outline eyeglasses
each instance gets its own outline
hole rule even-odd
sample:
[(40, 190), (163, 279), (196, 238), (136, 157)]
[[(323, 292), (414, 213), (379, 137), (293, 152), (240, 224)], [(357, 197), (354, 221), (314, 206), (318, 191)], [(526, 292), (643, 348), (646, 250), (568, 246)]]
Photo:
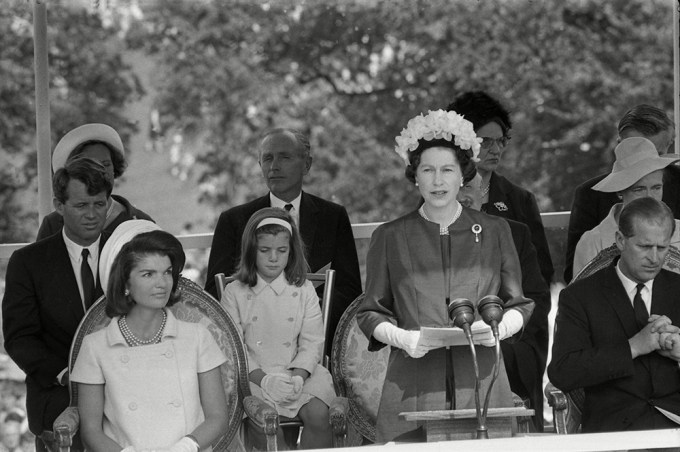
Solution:
[(495, 143), (499, 148), (499, 149), (503, 149), (507, 144), (511, 137), (507, 136), (503, 136), (496, 139), (488, 137), (482, 137), (481, 149), (488, 150), (492, 148)]

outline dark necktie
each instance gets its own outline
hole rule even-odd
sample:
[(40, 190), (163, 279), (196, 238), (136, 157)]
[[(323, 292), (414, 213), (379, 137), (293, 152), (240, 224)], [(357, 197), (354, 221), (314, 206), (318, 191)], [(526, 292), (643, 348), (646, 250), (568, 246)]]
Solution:
[(644, 287), (644, 284), (638, 284), (636, 287), (636, 293), (633, 302), (636, 320), (640, 329), (642, 329), (648, 323), (649, 315), (646, 307), (641, 295), (641, 292)]
[(288, 212), (292, 211), (293, 205), (289, 203), (284, 206), (284, 209)]
[(81, 273), (81, 278), (83, 289), (83, 298), (86, 309), (92, 305), (95, 292), (95, 286), (93, 274), (88, 262), (89, 251), (87, 248), (83, 248), (82, 252)]

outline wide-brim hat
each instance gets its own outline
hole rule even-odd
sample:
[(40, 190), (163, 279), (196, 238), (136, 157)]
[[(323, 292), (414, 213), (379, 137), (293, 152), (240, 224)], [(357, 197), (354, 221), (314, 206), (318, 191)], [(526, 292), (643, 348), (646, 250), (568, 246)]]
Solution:
[(151, 221), (145, 220), (129, 220), (121, 223), (113, 232), (104, 245), (101, 252), (99, 260), (99, 276), (102, 289), (106, 293), (112, 266), (115, 259), (124, 245), (129, 242), (136, 236), (142, 233), (158, 230), (162, 230), (159, 226)]
[(111, 127), (105, 124), (97, 123), (93, 123), (80, 126), (68, 132), (57, 144), (52, 155), (52, 167), (54, 172), (63, 167), (74, 149), (83, 143), (90, 141), (100, 141), (105, 143), (110, 146), (113, 150), (119, 153), (123, 160), (125, 156), (123, 144), (119, 134)]
[(643, 177), (655, 171), (662, 169), (679, 160), (680, 156), (675, 154), (667, 154), (659, 155), (653, 143), (648, 139), (641, 137), (633, 137), (622, 140), (615, 148), (616, 159), (613, 165), (612, 172), (597, 184), (593, 186), (593, 190), (604, 192), (617, 192), (622, 191), (632, 186)]

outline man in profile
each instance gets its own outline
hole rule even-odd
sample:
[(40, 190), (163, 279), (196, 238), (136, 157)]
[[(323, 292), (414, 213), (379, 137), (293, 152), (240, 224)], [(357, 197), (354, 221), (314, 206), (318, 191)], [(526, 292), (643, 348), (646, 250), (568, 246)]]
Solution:
[[(573, 262), (576, 247), (583, 233), (592, 229), (602, 222), (609, 213), (613, 205), (620, 202), (616, 193), (605, 193), (591, 189), (610, 173), (605, 173), (586, 181), (575, 189), (569, 222), (564, 278), (567, 283), (573, 278)], [(670, 147), (673, 142), (675, 130), (673, 121), (669, 118), (663, 110), (646, 104), (640, 104), (627, 111), (621, 119), (618, 125), (618, 141), (632, 137), (643, 137), (653, 142), (659, 155), (671, 152)], [(671, 209), (675, 218), (680, 218), (680, 167), (671, 164), (664, 172), (664, 189), (663, 200)]]
[(362, 291), (356, 248), (348, 215), (344, 207), (302, 191), (303, 179), (311, 167), (312, 159), (309, 141), (302, 133), (291, 129), (278, 128), (265, 133), (259, 145), (259, 162), (269, 193), (248, 203), (231, 208), (220, 215), (214, 234), (209, 259), (205, 289), (215, 297), (217, 293), (214, 278), (218, 272), (228, 276), (233, 274), (240, 259), (242, 233), (248, 220), (253, 213), (265, 207), (279, 207), (289, 211), (299, 228), (306, 250), (306, 256), (311, 272), (318, 272), (330, 268), (336, 270), (336, 280), (329, 320), (326, 349), (330, 350), (330, 343), (342, 313)]
[(677, 428), (680, 411), (680, 342), (676, 325), (680, 324), (680, 304), (676, 301), (680, 290), (680, 275), (662, 269), (675, 224), (671, 210), (664, 203), (649, 197), (633, 200), (623, 208), (619, 220), (619, 229), (616, 233), (616, 244), (621, 254), (610, 266), (566, 287), (560, 295), (552, 357), (548, 372), (551, 382), (564, 392), (583, 387), (585, 394), (582, 425), (583, 432), (602, 432), (649, 429)]
[[(26, 374), (27, 397), (26, 402), (29, 428), (38, 437), (45, 429), (50, 431), (56, 418), (69, 404), (68, 374), (67, 370), (70, 346), (79, 323), (85, 312), (103, 293), (98, 281), (98, 258), (104, 239), (101, 234), (111, 200), (112, 182), (102, 164), (89, 158), (79, 158), (69, 162), (55, 173), (53, 180), (54, 207), (63, 218), (63, 227), (60, 232), (15, 251), (10, 258), (6, 274), (6, 287), (2, 305), (3, 331), (7, 353)], [(37, 451), (45, 450), (40, 438), (36, 438)]]

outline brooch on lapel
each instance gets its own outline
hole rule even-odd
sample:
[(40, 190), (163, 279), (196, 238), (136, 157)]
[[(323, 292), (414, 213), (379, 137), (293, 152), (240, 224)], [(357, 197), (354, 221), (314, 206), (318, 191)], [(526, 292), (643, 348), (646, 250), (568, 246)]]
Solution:
[(508, 209), (508, 208), (504, 202), (500, 201), (499, 202), (495, 202), (494, 205), (498, 211), (507, 211)]
[(476, 234), (475, 235), (475, 242), (479, 242), (479, 235), (482, 231), (482, 226), (479, 224), (474, 224), (471, 228), (472, 233)]

